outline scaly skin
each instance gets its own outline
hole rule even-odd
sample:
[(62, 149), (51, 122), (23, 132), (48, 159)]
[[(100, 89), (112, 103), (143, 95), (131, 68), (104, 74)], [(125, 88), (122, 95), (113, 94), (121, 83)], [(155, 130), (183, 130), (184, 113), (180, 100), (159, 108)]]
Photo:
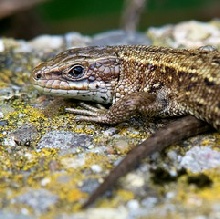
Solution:
[[(136, 166), (140, 159), (152, 153), (156, 150), (162, 150), (164, 147), (177, 142), (185, 138), (208, 130), (209, 126), (200, 121), (200, 119), (206, 121), (212, 126), (219, 130), (220, 128), (220, 53), (217, 51), (207, 51), (207, 49), (194, 50), (178, 49), (174, 49), (151, 46), (106, 46), (104, 47), (89, 47), (78, 49), (71, 49), (59, 54), (52, 60), (37, 66), (33, 71), (32, 80), (37, 89), (45, 93), (64, 96), (82, 100), (87, 100), (99, 103), (106, 104), (112, 103), (111, 107), (107, 110), (102, 108), (95, 108), (85, 104), (83, 106), (88, 110), (78, 110), (69, 108), (65, 111), (76, 113), (76, 120), (92, 121), (101, 123), (112, 124), (118, 123), (138, 114), (142, 114), (148, 116), (160, 116), (191, 115), (196, 117), (186, 116), (180, 120), (169, 125), (144, 142), (138, 147), (132, 150), (132, 160), (131, 158), (131, 152), (111, 173), (85, 204), (85, 208), (107, 189), (115, 184), (118, 177), (123, 175)], [(167, 136), (167, 141), (163, 143), (164, 136)]]
[[(220, 53), (216, 51), (196, 50), (185, 50), (173, 49), (150, 46), (108, 46), (106, 47), (90, 47), (68, 50), (56, 56), (53, 60), (39, 65), (34, 69), (32, 78), (34, 85), (45, 93), (53, 94), (83, 100), (88, 100), (104, 104), (109, 103), (113, 103), (109, 110), (105, 111), (101, 110), (94, 110), (94, 113), (88, 112), (88, 116), (80, 116), (76, 119), (111, 124), (118, 123), (138, 114), (143, 114), (149, 116), (163, 116), (184, 115), (191, 114), (198, 118), (206, 121), (219, 130), (220, 126)], [(82, 72), (76, 70), (80, 65)], [(80, 114), (80, 111), (72, 111)], [(74, 73), (73, 67), (77, 68)], [(87, 114), (84, 110), (82, 114)]]

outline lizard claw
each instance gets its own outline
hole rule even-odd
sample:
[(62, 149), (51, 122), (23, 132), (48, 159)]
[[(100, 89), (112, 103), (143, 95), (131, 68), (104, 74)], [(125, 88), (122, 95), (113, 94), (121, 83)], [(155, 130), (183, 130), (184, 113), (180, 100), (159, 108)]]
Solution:
[(106, 111), (106, 109), (103, 105), (99, 104), (95, 104), (95, 108), (94, 105), (93, 103), (93, 105), (82, 102), (80, 102), (79, 105), (85, 109), (87, 109), (87, 110), (95, 112)]
[(65, 107), (65, 112), (72, 113), (76, 114), (75, 120), (78, 121), (88, 121), (101, 122), (102, 118), (102, 115), (106, 115), (104, 114), (108, 111), (107, 110), (104, 106), (100, 104), (95, 104), (97, 105), (93, 106), (89, 104), (83, 103), (78, 104), (84, 108), (84, 109), (66, 108)]

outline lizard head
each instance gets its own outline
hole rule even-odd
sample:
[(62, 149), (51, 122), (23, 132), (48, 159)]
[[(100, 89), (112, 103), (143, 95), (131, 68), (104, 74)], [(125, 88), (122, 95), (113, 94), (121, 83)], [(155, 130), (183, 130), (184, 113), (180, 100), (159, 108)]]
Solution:
[(40, 91), (44, 93), (63, 96), (83, 100), (87, 100), (105, 104), (106, 103), (111, 103), (113, 98), (114, 89), (118, 81), (120, 68), (120, 61), (112, 47), (87, 47), (81, 48), (71, 49), (60, 53), (51, 60), (37, 65), (33, 70), (31, 78), (33, 85)]

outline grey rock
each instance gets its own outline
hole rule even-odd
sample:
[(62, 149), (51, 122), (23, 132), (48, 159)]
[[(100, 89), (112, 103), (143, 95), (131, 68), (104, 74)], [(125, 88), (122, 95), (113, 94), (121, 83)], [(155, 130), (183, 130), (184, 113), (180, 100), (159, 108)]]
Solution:
[(57, 148), (63, 150), (71, 150), (73, 153), (75, 151), (77, 147), (87, 148), (88, 147), (93, 144), (93, 138), (91, 135), (81, 134), (77, 134), (72, 132), (64, 131), (52, 131), (45, 134), (40, 141), (37, 146), (37, 148), (43, 148), (47, 147), (52, 148)]
[(97, 179), (93, 179), (89, 178), (90, 179), (85, 180), (81, 189), (82, 192), (83, 190), (83, 192), (91, 194), (99, 185), (99, 183)]
[(209, 147), (200, 146), (196, 146), (194, 147), (193, 147), (187, 152), (185, 156), (181, 157), (180, 155), (179, 160), (179, 165), (180, 169), (182, 167), (186, 168), (195, 173), (198, 172), (200, 172), (206, 169), (218, 167), (220, 167), (220, 152), (216, 151)]
[(19, 197), (15, 198), (15, 202), (18, 203), (22, 203), (31, 207), (35, 212), (39, 212), (40, 213), (45, 211), (56, 203), (58, 199), (58, 197), (49, 191), (45, 189), (40, 189), (28, 188), (26, 193), (25, 191), (24, 194), (20, 195)]
[(10, 135), (15, 142), (18, 146), (30, 146), (32, 141), (36, 139), (38, 135), (38, 131), (37, 131), (36, 127), (31, 124), (24, 124), (16, 130), (10, 134)]
[(0, 210), (0, 218), (3, 219), (34, 219), (34, 217), (29, 216), (21, 214), (19, 214), (12, 212), (8, 210), (3, 209), (5, 210)]

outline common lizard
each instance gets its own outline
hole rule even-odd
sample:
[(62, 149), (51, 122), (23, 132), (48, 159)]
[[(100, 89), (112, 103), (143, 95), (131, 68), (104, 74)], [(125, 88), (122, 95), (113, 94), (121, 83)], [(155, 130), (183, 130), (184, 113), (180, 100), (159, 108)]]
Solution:
[(76, 114), (76, 120), (112, 124), (119, 123), (126, 120), (135, 115), (140, 114), (151, 117), (154, 116), (164, 117), (171, 116), (192, 115), (194, 116), (186, 116), (175, 122), (163, 128), (130, 152), (120, 164), (112, 170), (110, 174), (84, 205), (85, 208), (107, 189), (115, 183), (118, 177), (126, 174), (130, 169), (134, 168), (141, 158), (153, 153), (156, 150), (161, 150), (166, 146), (170, 145), (187, 137), (201, 133), (209, 129), (207, 123), (220, 131), (220, 53), (213, 49), (210, 50), (205, 47), (196, 50), (176, 49), (152, 46), (131, 45), (120, 46), (88, 47), (71, 49), (60, 53), (51, 60), (47, 62), (39, 64), (33, 71), (32, 78), (33, 83), (36, 88), (44, 93), (62, 96), (104, 104), (112, 104), (109, 109), (98, 106), (97, 108), (90, 105), (84, 104), (85, 110), (68, 108), (65, 110)]

